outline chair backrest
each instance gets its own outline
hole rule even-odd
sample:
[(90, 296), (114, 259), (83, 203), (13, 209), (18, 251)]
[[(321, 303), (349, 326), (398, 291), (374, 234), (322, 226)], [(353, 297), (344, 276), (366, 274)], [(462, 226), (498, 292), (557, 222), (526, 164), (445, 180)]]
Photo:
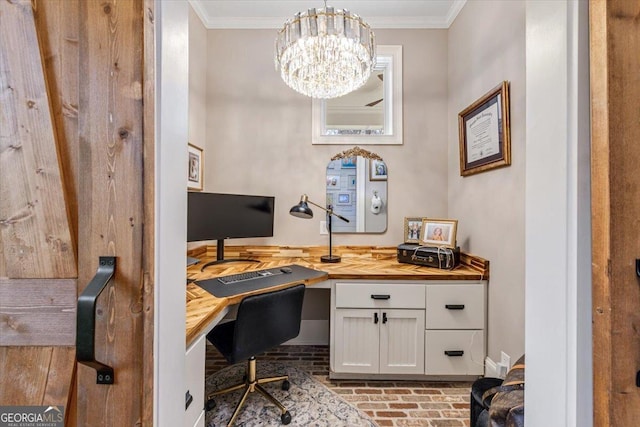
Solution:
[(236, 360), (245, 359), (259, 354), (296, 337), (300, 332), (301, 314), (305, 288), (305, 284), (295, 286), (276, 291), (250, 296), (243, 299), (239, 305), (234, 329), (233, 350)]

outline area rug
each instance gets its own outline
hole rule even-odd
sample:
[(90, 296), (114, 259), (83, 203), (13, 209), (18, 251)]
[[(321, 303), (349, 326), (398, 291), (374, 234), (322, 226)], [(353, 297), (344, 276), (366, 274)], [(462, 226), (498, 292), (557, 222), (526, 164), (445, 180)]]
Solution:
[[(291, 386), (288, 391), (281, 390), (281, 381), (262, 385), (289, 410), (292, 420), (289, 426), (320, 427), (375, 427), (376, 425), (369, 417), (347, 402), (308, 373), (298, 368), (284, 363), (269, 361), (257, 361), (258, 378), (288, 374)], [(256, 391), (249, 395), (234, 425), (240, 427), (282, 426), (279, 409)], [(216, 406), (206, 414), (206, 427), (217, 427), (226, 426), (243, 391), (239, 390), (215, 397)], [(224, 368), (210, 376), (206, 382), (206, 392), (210, 393), (215, 390), (233, 385), (240, 381), (245, 371), (245, 364), (238, 364)]]

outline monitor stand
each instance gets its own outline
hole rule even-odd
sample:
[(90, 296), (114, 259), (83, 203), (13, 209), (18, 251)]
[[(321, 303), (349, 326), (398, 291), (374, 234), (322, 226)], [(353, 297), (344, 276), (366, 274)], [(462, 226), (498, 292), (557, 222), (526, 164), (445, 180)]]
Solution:
[(225, 263), (234, 262), (259, 262), (258, 260), (237, 258), (225, 259), (224, 256), (224, 240), (220, 238), (217, 242), (217, 249), (216, 260), (209, 262), (202, 266), (201, 271), (204, 271), (208, 266)]

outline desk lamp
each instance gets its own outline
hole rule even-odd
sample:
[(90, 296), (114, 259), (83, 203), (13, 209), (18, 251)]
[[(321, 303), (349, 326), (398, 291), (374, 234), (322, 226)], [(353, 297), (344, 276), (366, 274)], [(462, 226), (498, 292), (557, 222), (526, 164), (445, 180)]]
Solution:
[(333, 211), (332, 207), (326, 208), (319, 205), (309, 200), (307, 195), (303, 194), (301, 197), (300, 203), (294, 206), (290, 210), (290, 214), (297, 217), (308, 219), (313, 218), (313, 212), (308, 205), (308, 203), (313, 205), (323, 210), (327, 213), (327, 227), (329, 234), (329, 255), (325, 255), (321, 256), (321, 262), (330, 263), (337, 263), (341, 261), (341, 256), (332, 256), (332, 234), (331, 219), (333, 215), (348, 223), (348, 219), (334, 212)]

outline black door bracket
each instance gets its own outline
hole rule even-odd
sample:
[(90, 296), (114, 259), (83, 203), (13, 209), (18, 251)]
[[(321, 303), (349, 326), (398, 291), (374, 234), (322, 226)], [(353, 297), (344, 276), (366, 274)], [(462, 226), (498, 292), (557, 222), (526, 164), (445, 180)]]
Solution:
[(95, 359), (95, 315), (96, 303), (99, 296), (113, 276), (115, 271), (116, 261), (116, 257), (101, 257), (99, 259), (99, 263), (96, 274), (78, 298), (77, 311), (76, 358), (78, 362), (93, 368), (97, 370), (97, 384), (114, 384), (114, 369), (106, 364), (100, 362)]

